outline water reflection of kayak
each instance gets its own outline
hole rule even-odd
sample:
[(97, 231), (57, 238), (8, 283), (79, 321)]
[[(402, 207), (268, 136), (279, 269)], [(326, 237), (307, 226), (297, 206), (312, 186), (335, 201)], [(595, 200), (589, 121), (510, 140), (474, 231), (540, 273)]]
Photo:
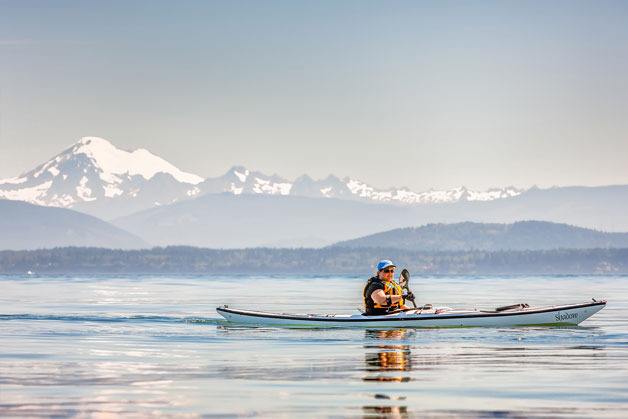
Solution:
[(401, 329), (366, 329), (365, 334), (365, 343), (364, 348), (367, 350), (365, 354), (365, 371), (368, 373), (363, 377), (363, 381), (386, 382), (405, 382), (410, 381), (410, 376), (405, 373), (412, 370), (411, 347), (402, 341), (408, 338), (409, 333), (414, 335), (415, 331), (405, 328)]
[(227, 305), (216, 308), (217, 312), (229, 322), (240, 324), (297, 327), (408, 327), (414, 328), (429, 327), (503, 327), (543, 325), (554, 326), (577, 325), (602, 309), (606, 304), (606, 300), (598, 301), (594, 299), (590, 302), (577, 304), (535, 307), (531, 307), (526, 304), (520, 304), (489, 310), (467, 309), (453, 309), (448, 307), (420, 308), (401, 311), (384, 315), (344, 314), (299, 314), (273, 313), (229, 308)]

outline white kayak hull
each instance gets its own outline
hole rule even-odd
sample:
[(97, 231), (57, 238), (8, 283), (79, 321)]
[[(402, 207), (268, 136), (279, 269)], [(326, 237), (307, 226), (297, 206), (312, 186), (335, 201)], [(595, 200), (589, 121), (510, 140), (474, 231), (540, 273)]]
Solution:
[(400, 328), (477, 327), (507, 327), (544, 325), (551, 326), (562, 326), (577, 325), (605, 307), (606, 301), (593, 301), (588, 303), (539, 307), (530, 307), (501, 311), (463, 310), (446, 309), (442, 310), (411, 310), (385, 315), (364, 315), (360, 314), (346, 315), (297, 314), (273, 313), (235, 309), (224, 306), (216, 308), (218, 313), (231, 323), (256, 326), (306, 327), (350, 327), (387, 328), (391, 327)]

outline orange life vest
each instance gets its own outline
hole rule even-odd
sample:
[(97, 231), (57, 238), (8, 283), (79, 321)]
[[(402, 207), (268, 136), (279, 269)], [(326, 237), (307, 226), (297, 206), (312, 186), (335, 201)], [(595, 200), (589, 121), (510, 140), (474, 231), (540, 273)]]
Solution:
[(404, 304), (404, 298), (400, 299), (398, 302), (394, 302), (390, 305), (381, 305), (375, 302), (371, 297), (371, 295), (367, 295), (367, 291), (370, 285), (375, 281), (381, 282), (384, 286), (384, 292), (388, 298), (393, 295), (403, 295), (403, 289), (394, 280), (390, 281), (383, 281), (376, 277), (370, 278), (365, 287), (363, 293), (365, 307), (367, 314), (374, 314), (370, 312), (373, 309), (390, 311), (398, 309)]

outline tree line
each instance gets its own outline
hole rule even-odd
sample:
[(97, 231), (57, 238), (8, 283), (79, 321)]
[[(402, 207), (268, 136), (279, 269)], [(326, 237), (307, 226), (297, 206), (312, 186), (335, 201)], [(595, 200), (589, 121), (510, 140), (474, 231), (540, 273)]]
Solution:
[(254, 274), (348, 274), (367, 275), (371, 274), (377, 261), (383, 258), (391, 259), (415, 273), (432, 274), (628, 274), (628, 248), (612, 249), (565, 249), (522, 251), (412, 251), (390, 248), (353, 248), (331, 247), (318, 249), (306, 248), (287, 249), (267, 248), (232, 249), (213, 249), (178, 246), (137, 250), (122, 250), (99, 248), (76, 247), (15, 251), (0, 251), (0, 274), (24, 274), (28, 272), (39, 274), (108, 273), (220, 274), (229, 273)]

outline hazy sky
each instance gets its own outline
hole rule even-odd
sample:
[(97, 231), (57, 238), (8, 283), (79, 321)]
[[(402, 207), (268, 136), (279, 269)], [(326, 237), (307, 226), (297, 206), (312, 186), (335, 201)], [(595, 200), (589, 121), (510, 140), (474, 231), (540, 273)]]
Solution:
[(379, 187), (407, 186), (417, 190), (455, 187), (526, 186), (628, 184), (628, 1), (495, 1), (410, 1), (247, 1), (89, 2), (0, 0), (0, 177), (12, 177), (48, 159), (83, 136), (101, 136), (126, 149), (147, 148), (183, 169), (204, 176), (218, 176), (235, 164), (292, 178), (304, 173), (320, 178), (330, 173), (359, 178)]

